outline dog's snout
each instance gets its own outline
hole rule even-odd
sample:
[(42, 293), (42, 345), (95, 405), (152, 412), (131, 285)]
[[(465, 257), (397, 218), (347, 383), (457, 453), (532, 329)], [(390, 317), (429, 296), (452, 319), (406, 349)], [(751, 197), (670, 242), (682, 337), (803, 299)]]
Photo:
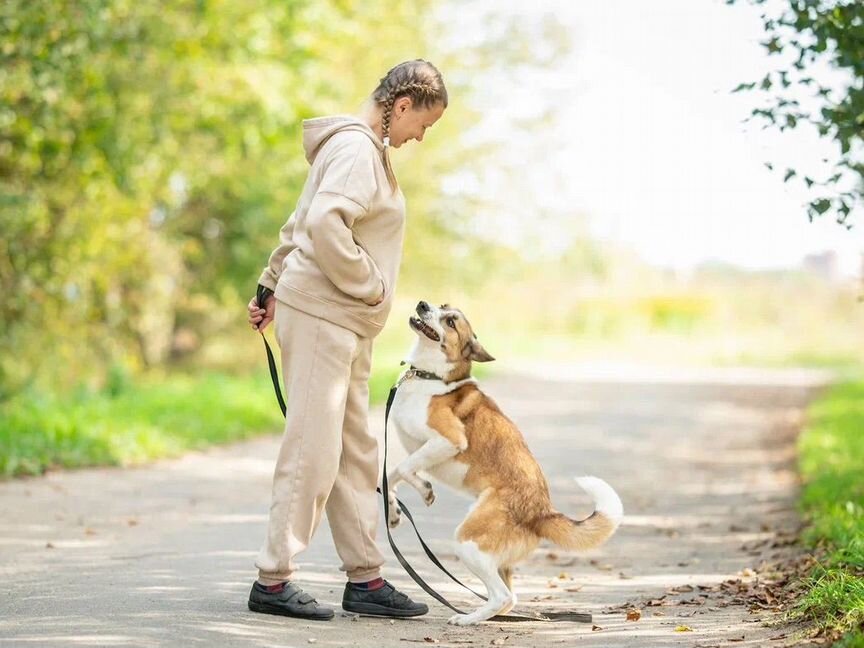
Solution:
[(419, 314), (420, 313), (428, 312), (431, 310), (429, 305), (428, 303), (424, 301), (420, 301), (417, 306), (417, 310)]

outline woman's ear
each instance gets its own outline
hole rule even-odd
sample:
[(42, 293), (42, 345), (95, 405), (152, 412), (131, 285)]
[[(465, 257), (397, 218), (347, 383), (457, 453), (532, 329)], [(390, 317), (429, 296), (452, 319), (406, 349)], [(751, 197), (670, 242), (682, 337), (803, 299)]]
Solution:
[(393, 107), (394, 114), (398, 114), (401, 115), (408, 111), (408, 110), (412, 105), (412, 99), (408, 96), (403, 96), (396, 100)]

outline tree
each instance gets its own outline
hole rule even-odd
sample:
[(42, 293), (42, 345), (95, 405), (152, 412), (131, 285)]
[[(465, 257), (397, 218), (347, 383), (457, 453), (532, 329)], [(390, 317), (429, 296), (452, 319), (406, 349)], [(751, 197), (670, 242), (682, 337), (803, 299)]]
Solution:
[[(782, 61), (780, 67), (760, 80), (740, 84), (733, 92), (757, 90), (767, 97), (767, 104), (753, 109), (751, 116), (763, 120), (767, 126), (784, 131), (807, 123), (816, 128), (820, 136), (836, 141), (839, 151), (832, 170), (821, 179), (791, 168), (784, 170), (784, 182), (795, 178), (809, 188), (816, 187), (819, 194), (808, 203), (807, 212), (810, 219), (832, 212), (839, 223), (851, 229), (851, 214), (864, 195), (864, 44), (864, 4), (859, 0), (782, 0), (774, 12), (761, 14), (767, 38), (762, 44), (771, 55)], [(848, 74), (848, 85), (841, 89), (829, 87), (824, 78), (820, 81), (819, 67), (825, 65)], [(812, 94), (813, 105), (803, 106), (798, 98), (802, 88)], [(748, 0), (755, 5), (768, 5), (767, 0)], [(737, 0), (727, 0), (728, 5)]]

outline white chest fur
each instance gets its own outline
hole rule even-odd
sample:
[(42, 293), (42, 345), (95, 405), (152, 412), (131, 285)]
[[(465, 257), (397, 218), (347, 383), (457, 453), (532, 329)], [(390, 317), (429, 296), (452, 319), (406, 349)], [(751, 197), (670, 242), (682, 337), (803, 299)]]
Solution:
[[(433, 396), (442, 395), (459, 388), (464, 384), (477, 382), (472, 378), (445, 385), (442, 381), (412, 378), (405, 381), (398, 387), (392, 406), (388, 425), (391, 431), (396, 431), (406, 451), (410, 454), (417, 452), (429, 441), (442, 439), (441, 435), (428, 425), (429, 404)], [(449, 458), (425, 470), (434, 478), (455, 489), (464, 491), (463, 481), (468, 468), (467, 464)]]

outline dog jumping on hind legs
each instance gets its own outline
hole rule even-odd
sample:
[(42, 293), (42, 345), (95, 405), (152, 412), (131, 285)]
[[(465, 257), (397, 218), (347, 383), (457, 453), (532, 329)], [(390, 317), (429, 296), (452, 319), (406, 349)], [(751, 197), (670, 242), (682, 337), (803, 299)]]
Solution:
[(484, 394), (470, 374), (472, 363), (495, 360), (479, 342), (463, 312), (446, 304), (436, 308), (421, 300), (408, 323), (418, 338), (406, 360), (411, 366), (402, 376), (391, 408), (389, 425), (396, 430), (409, 455), (388, 474), (390, 527), (398, 526), (401, 516), (394, 489), (403, 480), (418, 490), (428, 506), (435, 498), (431, 483), (418, 475), (419, 470), (476, 500), (455, 532), (458, 558), (486, 585), (488, 601), (470, 614), (458, 614), (448, 619), (451, 624), (472, 625), (509, 611), (517, 600), (512, 588), (512, 569), (546, 539), (563, 548), (584, 550), (599, 546), (613, 534), (623, 517), (623, 506), (616, 492), (604, 481), (595, 477), (579, 477), (576, 482), (594, 499), (595, 511), (584, 520), (574, 520), (553, 508), (546, 479), (515, 424), (502, 413), (493, 400)]

